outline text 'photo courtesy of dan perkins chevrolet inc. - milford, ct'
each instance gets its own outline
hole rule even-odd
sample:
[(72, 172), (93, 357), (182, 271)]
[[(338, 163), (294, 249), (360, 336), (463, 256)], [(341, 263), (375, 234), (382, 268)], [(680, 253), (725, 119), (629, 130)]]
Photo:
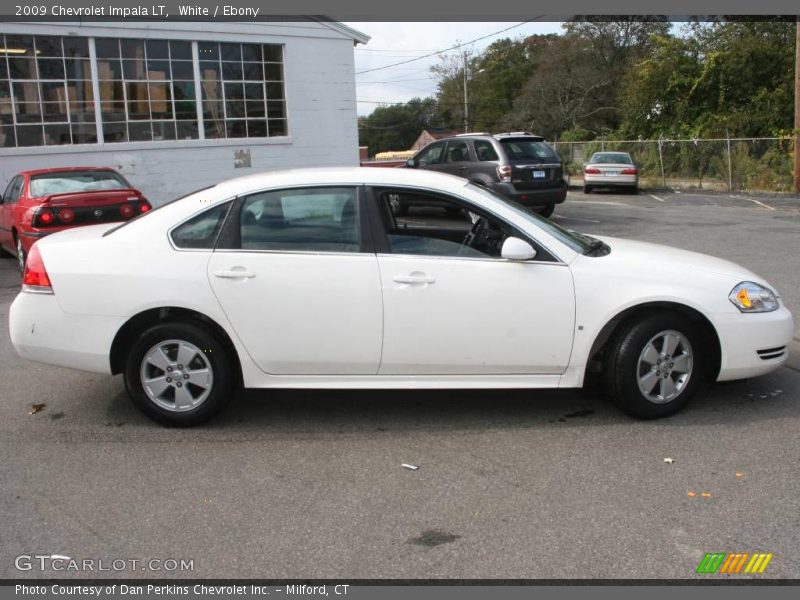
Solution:
[[(68, 17), (151, 17), (170, 18), (166, 5), (117, 6), (109, 5), (91, 5), (80, 7), (72, 7), (56, 4), (51, 6), (41, 5), (16, 5), (16, 16), (45, 16)], [(188, 5), (178, 5), (178, 13), (171, 16), (186, 17), (257, 17), (260, 11), (260, 7), (244, 7), (228, 5), (216, 5), (212, 8), (186, 4)]]

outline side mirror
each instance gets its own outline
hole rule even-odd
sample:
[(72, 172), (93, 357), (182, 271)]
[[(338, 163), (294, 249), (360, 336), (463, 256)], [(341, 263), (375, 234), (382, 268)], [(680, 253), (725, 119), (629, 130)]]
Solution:
[(413, 158), (406, 160), (406, 167), (410, 168), (414, 168), (417, 166), (416, 162), (414, 158)]
[(525, 261), (535, 258), (537, 254), (535, 249), (527, 242), (521, 239), (514, 237), (508, 237), (504, 242), (501, 249), (501, 257), (508, 260), (519, 261)]

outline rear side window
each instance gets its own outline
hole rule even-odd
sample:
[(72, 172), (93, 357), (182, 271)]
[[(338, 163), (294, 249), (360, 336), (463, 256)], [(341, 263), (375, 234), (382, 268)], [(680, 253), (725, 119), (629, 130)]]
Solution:
[(272, 191), (255, 194), (244, 199), (240, 214), (240, 237), (242, 250), (321, 252), (360, 252), (360, 235), (357, 192), (355, 188), (331, 187)]
[(210, 250), (214, 248), (215, 243), (231, 205), (230, 201), (205, 211), (176, 227), (171, 234), (171, 238), (176, 247), (183, 249), (205, 249)]
[(467, 143), (462, 141), (456, 142), (448, 142), (447, 151), (446, 162), (450, 163), (459, 162), (469, 162), (470, 158)]
[(552, 161), (561, 162), (558, 156), (546, 142), (521, 139), (501, 140), (500, 141), (503, 148), (506, 153), (509, 160), (532, 160), (541, 162), (548, 161)]
[(497, 161), (499, 158), (492, 144), (485, 140), (475, 140), (474, 145), (477, 158), (478, 161)]

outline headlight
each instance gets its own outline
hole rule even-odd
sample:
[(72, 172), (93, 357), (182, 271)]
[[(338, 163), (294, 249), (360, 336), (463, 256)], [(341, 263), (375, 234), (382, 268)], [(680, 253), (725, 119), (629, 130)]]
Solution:
[(741, 312), (750, 313), (769, 312), (777, 310), (779, 307), (778, 299), (774, 292), (765, 287), (753, 282), (746, 281), (737, 284), (729, 294), (729, 299)]

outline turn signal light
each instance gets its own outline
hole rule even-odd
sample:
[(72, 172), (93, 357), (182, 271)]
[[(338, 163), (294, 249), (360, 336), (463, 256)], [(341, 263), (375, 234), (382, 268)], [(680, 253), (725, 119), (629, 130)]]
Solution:
[(61, 209), (58, 213), (58, 217), (63, 223), (68, 224), (72, 222), (75, 218), (75, 214), (73, 210), (66, 208), (68, 209)]
[(23, 276), (23, 291), (38, 293), (53, 293), (52, 285), (46, 270), (40, 253), (35, 243), (29, 253), (25, 265)]
[(148, 212), (151, 208), (150, 204), (146, 201), (144, 201), (139, 207), (140, 213), (143, 213)]
[(134, 213), (134, 209), (132, 205), (128, 204), (124, 204), (120, 206), (120, 214), (125, 218), (130, 218)]

